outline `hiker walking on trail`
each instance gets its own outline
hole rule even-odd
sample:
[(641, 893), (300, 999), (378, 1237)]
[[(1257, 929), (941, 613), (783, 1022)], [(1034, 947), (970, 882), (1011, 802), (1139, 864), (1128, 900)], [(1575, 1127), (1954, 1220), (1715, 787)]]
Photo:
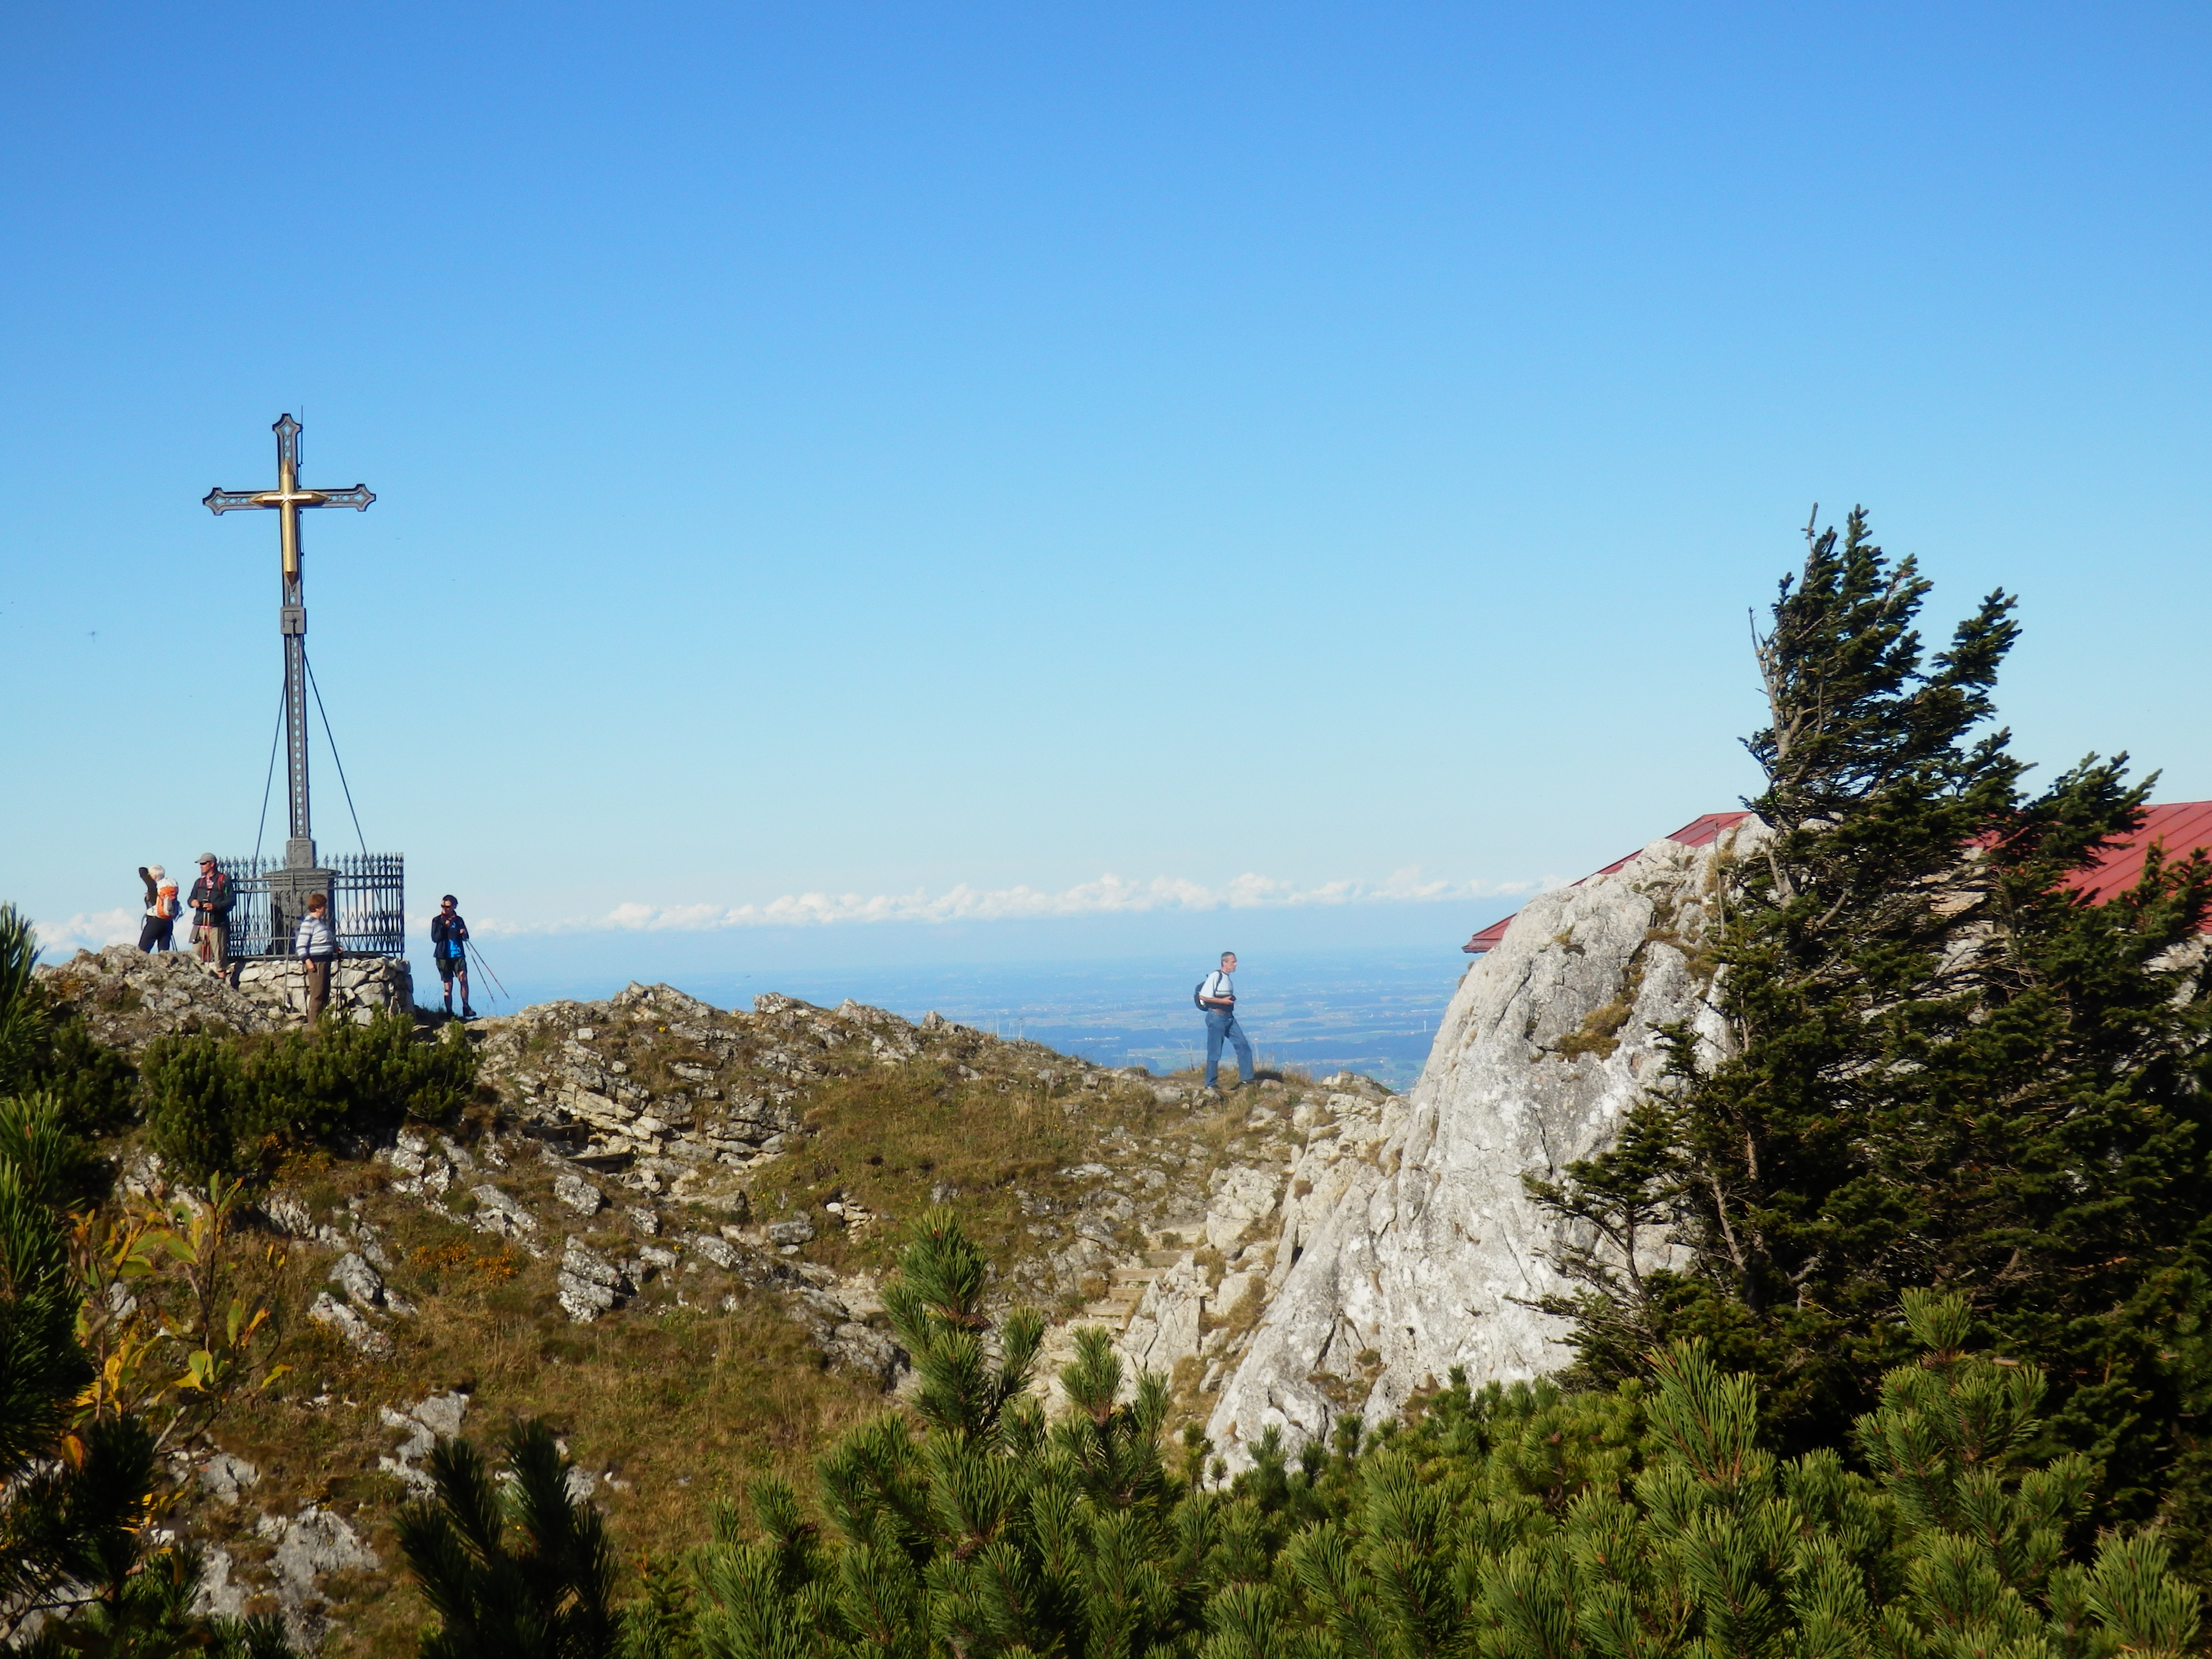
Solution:
[(1218, 968), (1199, 984), (1194, 997), (1206, 1016), (1206, 1087), (1217, 1088), (1220, 1056), (1224, 1039), (1232, 1045), (1238, 1060), (1241, 1084), (1248, 1087), (1255, 1079), (1252, 1048), (1235, 1018), (1235, 994), (1232, 978), (1238, 962), (1233, 951), (1222, 953)]
[(164, 866), (158, 864), (137, 868), (144, 886), (145, 907), (137, 947), (143, 952), (168, 951), (173, 949), (173, 924), (182, 908), (178, 896), (177, 884), (167, 878)]
[(459, 979), (463, 1019), (477, 1018), (471, 1005), (466, 952), (469, 931), (465, 921), (458, 912), (456, 896), (448, 893), (442, 897), (439, 913), (432, 919), (430, 928), (434, 958), (444, 991), (444, 1011), (448, 1017), (452, 1016), (454, 981)]
[(302, 959), (306, 975), (307, 998), (307, 1020), (311, 1025), (318, 1021), (326, 1007), (331, 990), (332, 969), (340, 954), (339, 939), (327, 916), (328, 900), (325, 895), (319, 891), (307, 896), (305, 913), (295, 933), (295, 952)]
[(210, 965), (218, 975), (224, 971), (230, 915), (236, 895), (229, 877), (219, 870), (216, 855), (204, 852), (198, 860), (201, 874), (190, 890), (188, 902), (195, 915), (191, 939), (201, 963)]

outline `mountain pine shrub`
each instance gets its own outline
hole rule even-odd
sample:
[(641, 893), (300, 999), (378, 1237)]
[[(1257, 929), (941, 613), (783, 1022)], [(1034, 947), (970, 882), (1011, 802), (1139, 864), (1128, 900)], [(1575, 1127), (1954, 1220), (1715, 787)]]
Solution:
[(532, 1420), (510, 1428), (496, 1473), (467, 1439), (444, 1441), (434, 1449), (426, 1465), (435, 1486), (431, 1498), (403, 1507), (397, 1523), (403, 1556), (439, 1623), (420, 1638), (423, 1659), (610, 1659), (620, 1641), (623, 1620), (612, 1601), (617, 1564), (599, 1513), (568, 1486), (573, 1468), (546, 1424)]
[(1164, 1399), (1155, 1378), (1127, 1389), (1103, 1331), (1086, 1331), (1063, 1380), (1070, 1403), (1056, 1424), (1017, 1389), (1035, 1354), (1035, 1322), (1018, 1314), (995, 1327), (983, 1310), (981, 1265), (949, 1216), (936, 1211), (921, 1222), (887, 1303), (921, 1375), (915, 1417), (891, 1414), (857, 1431), (821, 1460), (818, 1522), (781, 1482), (752, 1489), (753, 1538), (726, 1515), (701, 1563), (693, 1644), (710, 1659), (827, 1659), (861, 1654), (1069, 1659), (1400, 1659), (1400, 1656), (1896, 1656), (1898, 1659), (2088, 1659), (2194, 1652), (2198, 1600), (2172, 1570), (2158, 1533), (2091, 1532), (2092, 1465), (2079, 1452), (2042, 1457), (2041, 1371), (1966, 1351), (1969, 1306), (1959, 1293), (1907, 1292), (1897, 1346), (1920, 1356), (1888, 1371), (1850, 1437), (1860, 1468), (1831, 1448), (1784, 1459), (1766, 1445), (1755, 1381), (1721, 1371), (1703, 1343), (1680, 1341), (1655, 1357), (1645, 1377), (1577, 1394), (1545, 1383), (1471, 1391), (1458, 1375), (1407, 1424), (1340, 1424), (1332, 1448), (1310, 1442), (1292, 1466), (1273, 1433), (1259, 1443), (1255, 1466), (1223, 1491), (1169, 1477), (1158, 1449)]
[(381, 1127), (407, 1117), (427, 1122), (448, 1122), (470, 1097), (477, 1062), (459, 1025), (448, 1025), (435, 1042), (417, 1042), (410, 1019), (383, 1012), (365, 1024), (326, 1019), (313, 1029), (247, 1040), (196, 1032), (158, 1039), (149, 1047), (141, 1069), (141, 1090), (150, 1142), (167, 1166), (201, 1183), (216, 1173), (264, 1174), (285, 1152), (349, 1122)]

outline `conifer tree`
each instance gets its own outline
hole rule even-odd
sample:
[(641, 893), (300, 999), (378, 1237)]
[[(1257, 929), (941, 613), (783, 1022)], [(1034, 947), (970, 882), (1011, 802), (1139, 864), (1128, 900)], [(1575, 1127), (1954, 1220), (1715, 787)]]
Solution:
[(403, 1556), (440, 1623), (420, 1639), (423, 1659), (610, 1659), (620, 1643), (622, 1622), (612, 1599), (617, 1565), (601, 1516), (568, 1485), (573, 1468), (544, 1422), (516, 1423), (505, 1437), (501, 1469), (495, 1474), (474, 1445), (465, 1439), (441, 1440), (427, 1461), (434, 1493), (403, 1508), (397, 1522)]
[(1991, 593), (1929, 659), (1913, 626), (1929, 587), (1911, 559), (1891, 562), (1855, 511), (1844, 530), (1812, 538), (1802, 573), (1783, 583), (1758, 654), (1770, 720), (1747, 743), (1766, 776), (1747, 853), (1725, 874), (1714, 1000), (1724, 1031), (1717, 1052), (1674, 1032), (1669, 1089), (1643, 1105), (1618, 1148), (1531, 1188), (1538, 1200), (1616, 1239), (1664, 1218), (1692, 1256), (1687, 1270), (1630, 1273), (1615, 1243), (1565, 1263), (1583, 1280), (1577, 1340), (1589, 1376), (1628, 1376), (1646, 1348), (1694, 1335), (1759, 1380), (1791, 1444), (1832, 1443), (1900, 1352), (1897, 1286), (1956, 1285), (2008, 1350), (2049, 1368), (2059, 1404), (2051, 1431), (2094, 1456), (2105, 1496), (2127, 1515), (2148, 1514), (2167, 1468), (2191, 1441), (2204, 1387), (2160, 1327), (2199, 1317), (2207, 1189), (2206, 977), (2196, 938), (2212, 888), (2204, 860), (2148, 861), (2138, 887), (2106, 906), (2087, 904), (2069, 884), (2140, 824), (2151, 781), (2128, 781), (2124, 757), (2087, 759), (2030, 797), (1991, 701), (1997, 669), (2017, 635), (2009, 597)]
[(33, 975), (39, 951), (32, 922), (12, 904), (0, 903), (0, 1093), (13, 1093), (27, 1085), (39, 1044), (49, 1030), (46, 1008)]
[(794, 1659), (800, 1654), (1065, 1654), (1068, 1659), (1108, 1659), (1152, 1652), (1199, 1626), (1210, 1494), (1183, 1498), (1158, 1455), (1167, 1392), (1157, 1378), (1140, 1379), (1131, 1401), (1121, 1401), (1123, 1372), (1103, 1330), (1080, 1331), (1077, 1359), (1061, 1373), (1071, 1410), (1051, 1428), (1026, 1388), (1043, 1330), (1041, 1318), (1024, 1309), (994, 1322), (984, 1306), (989, 1267), (946, 1209), (921, 1217), (884, 1298), (894, 1329), (916, 1367), (919, 1437), (899, 1415), (888, 1415), (848, 1435), (818, 1465), (822, 1508), (835, 1532), (826, 1540), (803, 1519), (796, 1493), (774, 1480), (757, 1482), (750, 1496), (760, 1541), (739, 1541), (732, 1525), (702, 1565), (699, 1643), (709, 1659)]

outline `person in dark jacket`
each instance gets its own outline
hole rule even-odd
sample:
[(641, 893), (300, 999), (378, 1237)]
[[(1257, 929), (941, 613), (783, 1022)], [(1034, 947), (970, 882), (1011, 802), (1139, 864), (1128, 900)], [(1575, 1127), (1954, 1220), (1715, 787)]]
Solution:
[(188, 902), (194, 914), (192, 937), (201, 963), (210, 965), (218, 975), (224, 971), (230, 915), (236, 895), (229, 877), (218, 869), (216, 855), (204, 852), (198, 860), (201, 874), (191, 890)]
[(470, 1020), (476, 1017), (471, 1006), (466, 953), (469, 929), (458, 911), (456, 896), (448, 893), (441, 898), (440, 912), (433, 917), (430, 926), (434, 959), (443, 988), (445, 1013), (452, 1016), (454, 981), (459, 978), (462, 999), (462, 1018)]

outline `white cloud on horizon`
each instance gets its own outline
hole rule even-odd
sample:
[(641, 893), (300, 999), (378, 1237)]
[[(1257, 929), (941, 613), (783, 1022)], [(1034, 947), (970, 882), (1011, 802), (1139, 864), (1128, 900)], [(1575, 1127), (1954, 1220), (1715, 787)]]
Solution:
[[(143, 910), (127, 906), (74, 915), (64, 921), (37, 921), (33, 923), (42, 961), (50, 962), (81, 949), (98, 950), (114, 943), (135, 943), (138, 935)], [(189, 932), (189, 924), (180, 924), (179, 939)]]
[(602, 915), (525, 924), (493, 917), (471, 925), (489, 936), (603, 932), (702, 932), (763, 927), (806, 927), (883, 922), (931, 923), (1065, 919), (1085, 916), (1394, 902), (1437, 902), (1513, 895), (1537, 890), (1543, 883), (1432, 880), (1410, 867), (1379, 883), (1342, 880), (1307, 887), (1249, 872), (1216, 888), (1175, 877), (1135, 881), (1109, 873), (1056, 892), (1022, 885), (982, 890), (963, 884), (934, 896), (922, 890), (900, 895), (806, 893), (784, 896), (765, 903), (658, 905), (625, 902)]
[[(1556, 878), (1503, 882), (1431, 878), (1410, 866), (1378, 883), (1344, 879), (1307, 887), (1250, 872), (1215, 888), (1176, 877), (1136, 881), (1108, 873), (1055, 892), (1021, 885), (983, 890), (963, 884), (939, 894), (865, 895), (812, 892), (783, 896), (764, 903), (654, 905), (634, 902), (619, 904), (605, 915), (527, 923), (487, 916), (471, 924), (487, 938), (605, 932), (708, 932), (754, 927), (1069, 919), (1090, 916), (1384, 903), (1431, 903), (1514, 896), (1560, 884)], [(36, 923), (44, 959), (137, 939), (138, 911), (124, 907)], [(427, 925), (427, 915), (410, 918), (410, 933)]]

